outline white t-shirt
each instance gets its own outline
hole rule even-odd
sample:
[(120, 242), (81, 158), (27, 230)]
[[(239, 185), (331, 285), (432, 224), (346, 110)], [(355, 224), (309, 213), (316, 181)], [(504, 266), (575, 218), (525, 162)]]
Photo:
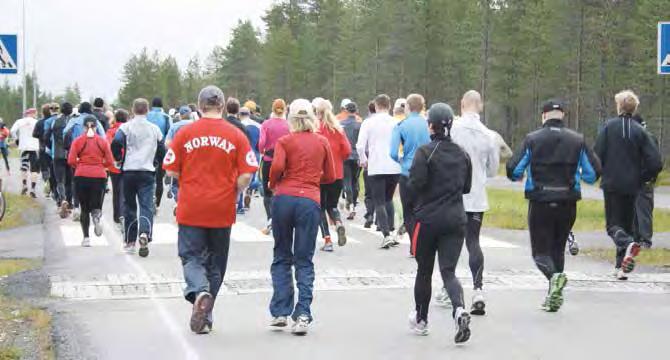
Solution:
[(26, 117), (18, 120), (14, 123), (11, 129), (11, 133), (14, 138), (19, 140), (19, 147), (18, 147), (21, 152), (26, 151), (39, 151), (39, 140), (33, 137), (34, 128), (37, 122), (35, 118), (30, 117)]
[(361, 127), (358, 140), (356, 147), (360, 158), (360, 163), (367, 163), (368, 176), (378, 175), (401, 174), (401, 169), (400, 164), (393, 160), (390, 155), (390, 148), (393, 129), (397, 125), (397, 121), (392, 117), (384, 112), (373, 116), (365, 120)]

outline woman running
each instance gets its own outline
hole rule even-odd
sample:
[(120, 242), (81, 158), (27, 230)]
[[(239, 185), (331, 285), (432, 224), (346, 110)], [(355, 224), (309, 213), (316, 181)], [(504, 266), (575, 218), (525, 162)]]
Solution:
[(467, 221), (463, 203), (463, 194), (469, 193), (471, 185), (472, 167), (470, 159), (466, 153), (452, 141), (449, 133), (453, 122), (453, 111), (449, 105), (438, 103), (431, 107), (428, 120), (432, 141), (417, 150), (410, 172), (410, 185), (417, 196), (416, 202), (415, 225), (411, 244), (418, 266), (414, 291), (416, 307), (410, 316), (410, 329), (418, 335), (428, 335), (428, 312), (431, 295), (431, 285), (436, 253), (444, 286), (447, 290), (454, 309), (452, 315), (456, 324), (455, 343), (466, 342), (470, 336), (470, 315), (464, 310), (463, 289), (455, 274), (456, 267), (463, 246)]
[[(270, 186), (275, 192), (272, 207), (273, 214), (272, 221), (274, 240), (274, 256), (271, 270), (273, 289), (270, 311), (273, 318), (270, 327), (280, 330), (288, 325), (288, 315), (294, 322), (292, 332), (297, 335), (305, 335), (312, 320), (311, 309), (313, 285), (315, 277), (313, 259), (321, 213), (319, 206), (320, 202), (320, 183), (332, 183), (335, 179), (335, 171), (329, 143), (324, 137), (315, 134), (316, 128), (315, 120), (311, 103), (303, 98), (291, 103), (289, 121), (291, 134), (278, 140), (270, 173)], [(298, 291), (298, 302), (294, 303), (293, 269), (294, 267)]]
[(272, 228), (272, 199), (273, 193), (269, 186), (270, 169), (273, 161), (275, 146), (278, 140), (282, 137), (289, 134), (289, 129), (287, 121), (285, 120), (286, 108), (286, 104), (284, 100), (280, 99), (276, 99), (273, 103), (272, 108), (272, 116), (262, 124), (258, 147), (261, 154), (263, 154), (261, 165), (261, 175), (263, 187), (263, 191), (264, 205), (268, 221), (267, 226), (263, 231), (264, 235), (269, 235)]
[(333, 157), (335, 172), (335, 181), (331, 183), (322, 183), (320, 187), (321, 195), (321, 231), (324, 241), (323, 251), (332, 252), (333, 246), (330, 234), (328, 216), (332, 220), (336, 227), (338, 238), (338, 245), (343, 247), (346, 243), (346, 233), (338, 207), (338, 203), (342, 194), (344, 173), (344, 161), (348, 158), (352, 151), (351, 146), (342, 127), (335, 117), (332, 111), (332, 104), (327, 100), (321, 100), (316, 103), (316, 110), (319, 123), (318, 132), (328, 140)]
[(75, 169), (75, 190), (80, 202), (81, 212), (80, 221), (84, 238), (82, 242), (82, 247), (90, 247), (89, 226), (92, 219), (96, 236), (101, 236), (103, 231), (101, 222), (102, 210), (102, 202), (104, 195), (107, 178), (107, 169), (113, 169), (114, 162), (110, 146), (104, 137), (98, 135), (96, 131), (97, 121), (96, 117), (92, 115), (85, 115), (83, 122), (85, 132), (72, 143), (68, 157), (68, 164)]

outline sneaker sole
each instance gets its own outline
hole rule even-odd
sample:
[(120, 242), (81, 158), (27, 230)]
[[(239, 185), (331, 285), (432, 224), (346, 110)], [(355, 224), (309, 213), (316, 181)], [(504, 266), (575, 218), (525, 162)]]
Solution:
[(103, 228), (101, 223), (100, 220), (95, 221), (94, 219), (94, 231), (95, 235), (99, 237), (103, 235)]
[(307, 335), (308, 331), (307, 329), (295, 329), (295, 327), (292, 331), (292, 334), (296, 336), (303, 336)]
[(471, 331), (469, 327), (470, 321), (470, 316), (466, 313), (461, 315), (461, 316), (458, 320), (458, 328), (457, 332), (455, 336), (455, 343), (459, 344), (464, 343), (468, 341), (471, 335)]
[(629, 246), (627, 250), (626, 255), (622, 263), (622, 269), (624, 273), (629, 273), (633, 271), (635, 267), (636, 263), (635, 258), (639, 255), (640, 251), (640, 244), (634, 243)]
[(69, 211), (67, 203), (63, 203), (65, 204), (62, 204), (59, 211), (59, 215), (61, 219), (66, 219), (69, 215)]
[(345, 230), (344, 226), (340, 226), (337, 228), (338, 240), (338, 246), (340, 246), (341, 247), (346, 245), (347, 241), (346, 232), (346, 228)]
[(148, 257), (149, 254), (148, 241), (144, 240), (140, 240), (139, 242), (140, 244), (140, 248), (138, 252), (138, 255), (141, 257)]
[(198, 298), (194, 304), (194, 309), (190, 321), (190, 328), (194, 333), (201, 334), (207, 325), (207, 314), (212, 310), (213, 304), (213, 299), (211, 295), (208, 294)]
[(558, 311), (563, 304), (563, 293), (562, 295), (563, 290), (567, 284), (568, 281), (566, 276), (562, 275), (557, 278), (557, 282), (553, 288), (550, 294), (549, 310), (552, 312)]
[(480, 316), (484, 316), (486, 313), (485, 308), (486, 306), (484, 301), (477, 301), (472, 304), (472, 308), (470, 313), (471, 315)]

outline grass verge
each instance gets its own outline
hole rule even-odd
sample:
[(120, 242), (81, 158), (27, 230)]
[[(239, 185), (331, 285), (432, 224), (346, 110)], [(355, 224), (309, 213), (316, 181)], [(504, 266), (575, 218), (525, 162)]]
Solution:
[[(10, 360), (26, 358), (36, 358), (50, 360), (55, 358), (51, 337), (51, 317), (47, 311), (30, 306), (25, 302), (18, 302), (0, 293), (0, 360)], [(8, 276), (15, 273), (32, 269), (40, 265), (38, 261), (17, 259), (1, 259), (0, 264), (0, 277)]]
[(38, 223), (41, 219), (41, 206), (38, 201), (29, 197), (20, 195), (13, 193), (7, 192), (2, 194), (4, 194), (7, 205), (5, 216), (0, 223), (0, 231)]
[[(485, 226), (490, 227), (508, 229), (523, 230), (527, 229), (527, 217), (528, 205), (522, 192), (513, 190), (489, 189), (488, 192), (489, 197), (490, 211), (485, 214)], [(605, 223), (604, 206), (603, 201), (597, 200), (583, 200), (578, 203), (577, 216), (577, 220), (573, 228), (576, 231), (594, 231), (605, 230)], [(658, 232), (666, 232), (670, 231), (670, 211), (656, 209), (654, 212), (654, 230)]]
[[(636, 257), (636, 263), (642, 265), (659, 267), (670, 268), (670, 249), (657, 248), (657, 249), (651, 248), (653, 249), (643, 249), (638, 257)], [(615, 256), (615, 249), (585, 249), (581, 252), (588, 256), (607, 261), (613, 264)]]

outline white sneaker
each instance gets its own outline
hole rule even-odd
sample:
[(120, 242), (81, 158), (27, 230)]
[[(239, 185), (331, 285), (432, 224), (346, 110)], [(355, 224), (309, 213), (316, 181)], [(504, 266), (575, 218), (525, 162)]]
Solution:
[(140, 248), (138, 253), (140, 257), (142, 257), (146, 258), (149, 254), (149, 250), (148, 245), (149, 243), (147, 234), (142, 233), (139, 238), (139, 240)]
[(81, 246), (84, 247), (91, 247), (91, 245), (90, 238), (86, 237), (82, 240)]
[(410, 312), (408, 320), (410, 330), (416, 335), (421, 336), (427, 336), (429, 333), (428, 325), (426, 321), (417, 322), (417, 312), (415, 311)]
[(135, 243), (125, 243), (123, 247), (123, 251), (127, 254), (131, 255), (135, 254), (136, 250), (136, 246)]
[(469, 327), (470, 323), (470, 315), (462, 308), (456, 309), (454, 320), (455, 322), (456, 333), (454, 339), (457, 344), (463, 343), (469, 340), (471, 335), (471, 331)]
[(310, 320), (309, 319), (306, 315), (300, 315), (296, 320), (293, 325), (292, 332), (295, 336), (296, 335), (302, 336), (307, 334), (309, 329), (310, 324)]
[(95, 235), (99, 237), (102, 236), (103, 232), (103, 227), (101, 221), (101, 217), (102, 215), (100, 210), (95, 210), (91, 215), (92, 221), (94, 225), (94, 231)]
[(282, 316), (278, 317), (273, 317), (270, 323), (270, 329), (276, 331), (281, 330), (287, 327), (288, 325), (288, 320), (286, 316)]
[(486, 315), (485, 307), (486, 307), (484, 294), (482, 290), (478, 289), (479, 290), (475, 290), (472, 299), (471, 311), (470, 314), (480, 316)]
[(439, 293), (435, 295), (435, 299), (437, 304), (444, 307), (449, 308), (453, 307), (449, 296), (448, 293), (444, 287), (442, 288), (441, 288)]
[(394, 240), (390, 235), (383, 238), (385, 239), (383, 239), (380, 247), (383, 249), (389, 249), (394, 244)]
[(624, 281), (628, 280), (628, 274), (627, 274), (620, 268), (615, 268), (614, 275), (617, 280)]
[(73, 214), (72, 217), (73, 221), (76, 222), (80, 221), (80, 217), (81, 215), (80, 210), (79, 208), (75, 208), (72, 213)]

